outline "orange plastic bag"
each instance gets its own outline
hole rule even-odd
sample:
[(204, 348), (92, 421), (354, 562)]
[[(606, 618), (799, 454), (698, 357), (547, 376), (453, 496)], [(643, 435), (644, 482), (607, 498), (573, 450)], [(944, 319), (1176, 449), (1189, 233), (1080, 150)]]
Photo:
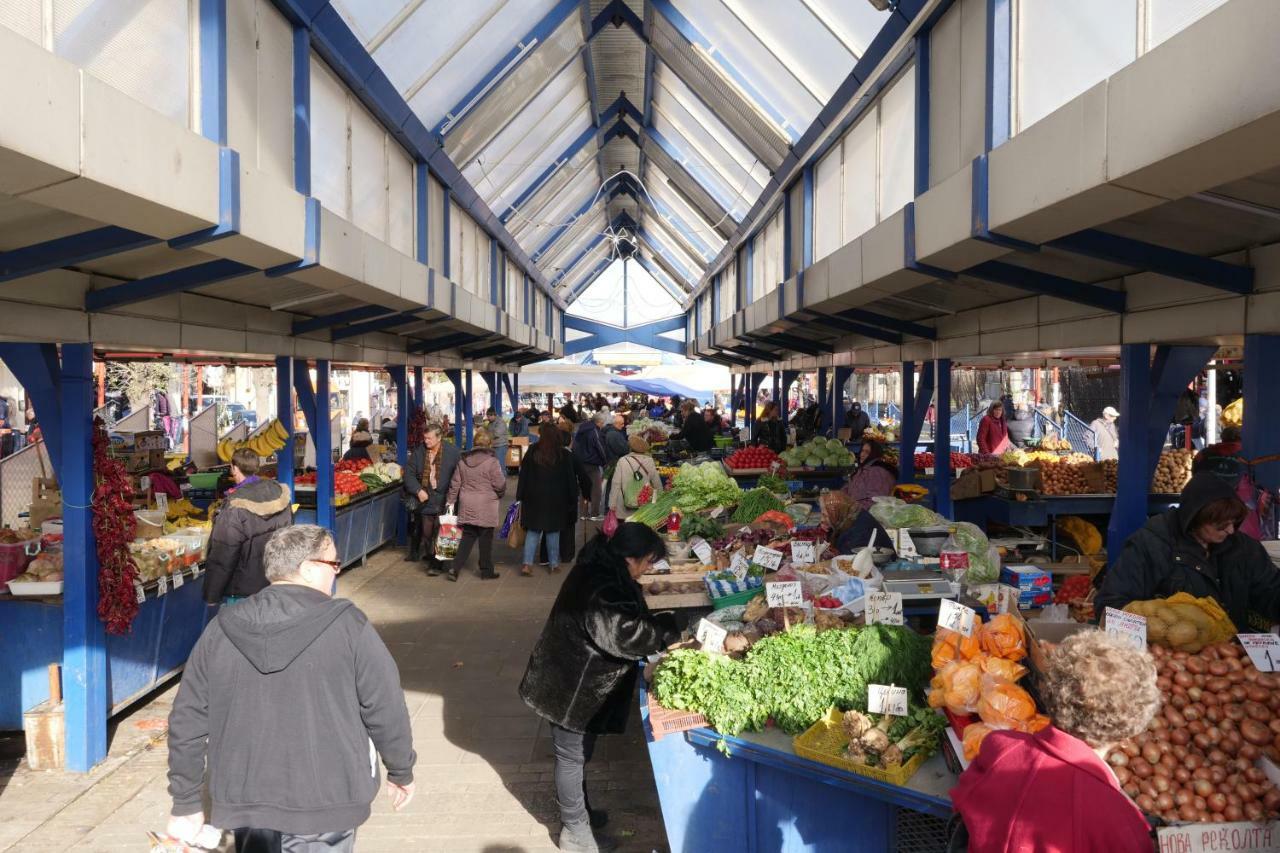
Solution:
[(977, 712), (984, 723), (996, 729), (1013, 729), (1022, 730), (1031, 723), (1037, 715), (1037, 710), (1033, 700), (1025, 690), (1015, 684), (988, 674), (983, 675), (977, 705)]
[(984, 672), (1011, 682), (1017, 682), (1028, 673), (1027, 668), (1016, 662), (999, 657), (993, 657), (985, 655), (980, 658), (981, 665)]
[(982, 651), (989, 655), (1012, 661), (1020, 661), (1027, 656), (1025, 634), (1016, 617), (1006, 613), (995, 617), (978, 631)]
[(965, 760), (971, 762), (978, 756), (982, 742), (994, 730), (984, 723), (973, 723), (964, 728), (962, 739), (963, 756)]
[(1051, 721), (1047, 715), (1041, 714), (1037, 714), (1017, 729), (1020, 731), (1031, 734), (1035, 733), (1050, 725)]
[(972, 713), (977, 707), (983, 674), (980, 665), (975, 661), (955, 661), (944, 666), (931, 680), (928, 701), (930, 706), (937, 708), (945, 707), (953, 713), (962, 715)]
[(975, 617), (973, 630), (969, 638), (941, 626), (936, 629), (932, 650), (932, 666), (935, 671), (939, 671), (948, 663), (955, 661), (965, 661), (972, 660), (980, 654), (979, 636), (980, 632), (980, 618)]

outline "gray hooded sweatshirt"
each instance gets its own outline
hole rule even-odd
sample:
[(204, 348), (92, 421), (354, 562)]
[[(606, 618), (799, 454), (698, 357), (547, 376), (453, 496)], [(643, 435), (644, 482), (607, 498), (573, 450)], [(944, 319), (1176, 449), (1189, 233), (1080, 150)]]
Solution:
[(201, 789), (207, 761), (212, 809), (208, 822), (223, 829), (250, 827), (299, 834), (347, 831), (365, 822), (380, 785), (376, 755), (381, 755), (391, 781), (403, 785), (412, 782), (415, 760), (409, 718), (395, 662), (364, 614), (351, 603), (302, 586), (276, 584), (219, 613), (201, 635), (188, 662), (169, 722), (169, 786), (175, 816), (193, 814), (201, 810)]

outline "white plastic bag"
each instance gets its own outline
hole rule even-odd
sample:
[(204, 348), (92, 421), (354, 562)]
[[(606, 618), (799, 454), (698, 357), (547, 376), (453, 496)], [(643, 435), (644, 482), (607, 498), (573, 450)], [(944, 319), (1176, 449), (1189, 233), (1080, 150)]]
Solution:
[(452, 506), (450, 504), (446, 509), (446, 514), (439, 515), (435, 545), (435, 556), (437, 560), (446, 561), (454, 559), (457, 553), (461, 538), (462, 532)]

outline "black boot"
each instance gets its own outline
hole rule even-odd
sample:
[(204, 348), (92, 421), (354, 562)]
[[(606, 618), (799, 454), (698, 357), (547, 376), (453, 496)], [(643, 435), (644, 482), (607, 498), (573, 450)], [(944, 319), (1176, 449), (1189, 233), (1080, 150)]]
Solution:
[(616, 844), (608, 839), (595, 837), (587, 820), (577, 824), (563, 824), (558, 844), (559, 850), (568, 853), (607, 853), (616, 849)]
[(405, 561), (410, 562), (418, 562), (421, 558), (421, 532), (420, 527), (412, 523), (418, 520), (411, 516), (411, 527), (408, 535), (409, 541), (409, 548)]

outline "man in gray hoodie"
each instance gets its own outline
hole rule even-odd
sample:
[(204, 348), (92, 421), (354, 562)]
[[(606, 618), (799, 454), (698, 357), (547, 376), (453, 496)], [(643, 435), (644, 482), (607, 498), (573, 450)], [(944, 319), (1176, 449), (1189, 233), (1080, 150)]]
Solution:
[(189, 659), (169, 722), (169, 790), (174, 803), (167, 833), (181, 840), (192, 840), (204, 822), (201, 788), (207, 765), (212, 826), (235, 830), (237, 850), (282, 849), (295, 853), (346, 853), (354, 849), (355, 829), (367, 819), (379, 786), (377, 755), (385, 763), (392, 807), (400, 811), (413, 796), (414, 753), (409, 717), (394, 660), (364, 614), (350, 601), (330, 597), (339, 567), (334, 543), (327, 530), (311, 524), (277, 530), (266, 544), (264, 558), (268, 587), (231, 608), (222, 610), (205, 629)]

